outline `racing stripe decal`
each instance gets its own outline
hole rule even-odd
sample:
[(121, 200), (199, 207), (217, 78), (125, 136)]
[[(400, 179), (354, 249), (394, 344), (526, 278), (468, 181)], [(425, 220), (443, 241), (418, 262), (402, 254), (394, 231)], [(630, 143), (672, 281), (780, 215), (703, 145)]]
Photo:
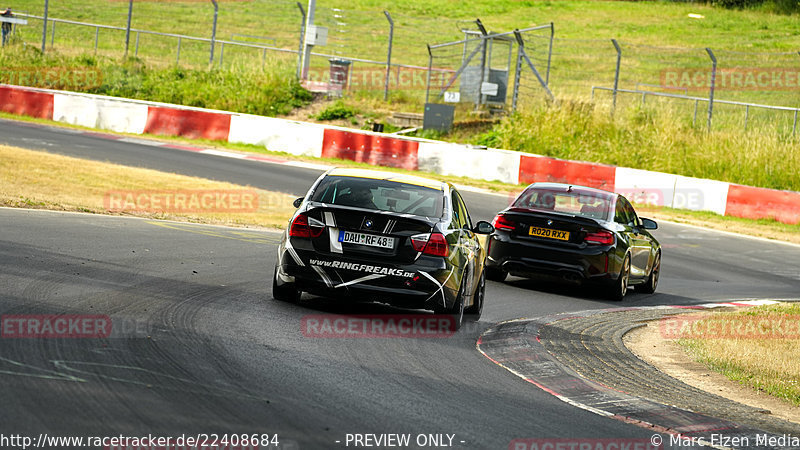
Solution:
[(291, 246), (290, 239), (287, 238), (286, 241), (285, 247), (287, 251), (292, 257), (296, 263), (300, 266), (305, 266), (305, 265), (297, 253), (295, 249)]
[(332, 288), (332, 282), (325, 271), (321, 267), (317, 266), (312, 266), (313, 269), (319, 274), (321, 278), (328, 288)]
[(350, 285), (359, 283), (379, 278), (385, 277), (385, 275), (375, 274), (371, 274), (366, 276), (337, 285), (336, 284), (335, 288), (345, 287)]
[[(432, 298), (435, 295), (441, 291), (442, 297), (442, 302), (444, 307), (446, 307), (446, 302), (445, 295), (443, 289), (443, 284), (441, 284), (432, 276), (428, 273), (423, 271), (418, 272), (433, 282), (439, 287), (436, 292), (433, 293), (428, 299)], [(451, 273), (445, 281), (452, 275), (453, 271), (451, 269)]]
[(342, 247), (342, 243), (338, 241), (339, 236), (339, 232), (338, 228), (333, 228), (329, 227), (328, 230), (329, 233), (330, 251), (334, 253), (339, 253), (339, 254), (343, 253)]
[(335, 218), (332, 212), (328, 211), (325, 211), (324, 214), (325, 225), (329, 227), (335, 227), (336, 225)]
[(327, 211), (323, 213), (325, 222), (325, 224), (328, 228), (329, 235), (330, 251), (334, 253), (343, 253), (342, 246), (341, 242), (339, 242), (339, 231), (336, 227), (335, 217), (332, 212)]

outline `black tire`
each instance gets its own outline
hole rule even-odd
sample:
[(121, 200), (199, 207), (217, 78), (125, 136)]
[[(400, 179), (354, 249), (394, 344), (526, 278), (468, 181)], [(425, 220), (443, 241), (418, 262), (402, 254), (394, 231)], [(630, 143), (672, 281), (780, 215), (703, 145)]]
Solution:
[(447, 312), (452, 318), (452, 325), (451, 330), (455, 332), (460, 329), (464, 322), (465, 307), (464, 292), (464, 284), (462, 279), (462, 283), (455, 301), (453, 307)]
[(480, 278), (473, 295), (473, 305), (464, 310), (468, 320), (477, 322), (481, 318), (485, 297), (485, 286), (486, 272), (485, 269)]
[(301, 295), (300, 291), (296, 289), (294, 283), (285, 283), (279, 287), (278, 282), (277, 271), (277, 265), (274, 270), (273, 278), (272, 295), (275, 300), (293, 303), (299, 300)]
[(485, 270), (486, 279), (497, 282), (503, 282), (506, 278), (508, 274), (501, 269), (493, 267), (486, 266), (484, 270)]
[(640, 292), (650, 294), (655, 293), (658, 283), (660, 274), (661, 256), (660, 250), (656, 255), (649, 275), (647, 280), (644, 284), (636, 286), (636, 290)]
[(627, 293), (630, 276), (630, 257), (627, 253), (623, 261), (620, 273), (617, 279), (608, 290), (608, 299), (615, 301), (622, 301)]

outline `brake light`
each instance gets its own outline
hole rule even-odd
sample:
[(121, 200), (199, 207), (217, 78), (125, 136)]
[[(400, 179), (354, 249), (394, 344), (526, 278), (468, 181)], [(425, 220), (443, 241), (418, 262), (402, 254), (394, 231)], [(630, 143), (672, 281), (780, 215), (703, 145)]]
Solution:
[(449, 254), (449, 246), (444, 236), (440, 233), (431, 233), (429, 234), (421, 234), (415, 235), (410, 238), (412, 246), (415, 251), (422, 252), (426, 255), (447, 257)]
[(502, 214), (498, 214), (492, 221), (492, 225), (497, 229), (509, 231), (513, 231), (515, 228), (515, 223), (507, 218)]
[(312, 238), (320, 237), (325, 227), (315, 226), (310, 226), (308, 218), (305, 214), (298, 214), (293, 221), (290, 227), (289, 234), (292, 237), (309, 238), (314, 237)]
[(584, 240), (587, 244), (598, 245), (612, 245), (614, 242), (614, 234), (608, 231), (602, 230), (598, 232), (590, 232), (585, 236)]

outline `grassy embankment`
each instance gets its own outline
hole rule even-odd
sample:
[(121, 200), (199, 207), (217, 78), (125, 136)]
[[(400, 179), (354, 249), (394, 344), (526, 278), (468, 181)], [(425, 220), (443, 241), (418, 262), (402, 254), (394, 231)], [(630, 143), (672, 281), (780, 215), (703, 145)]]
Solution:
[(683, 338), (678, 341), (695, 359), (732, 380), (800, 406), (800, 363), (796, 357), (800, 352), (800, 337), (798, 333), (798, 319), (800, 315), (800, 303), (782, 303), (780, 304), (754, 307), (732, 312), (716, 312), (692, 326), (697, 330), (704, 330), (705, 335), (694, 338)]

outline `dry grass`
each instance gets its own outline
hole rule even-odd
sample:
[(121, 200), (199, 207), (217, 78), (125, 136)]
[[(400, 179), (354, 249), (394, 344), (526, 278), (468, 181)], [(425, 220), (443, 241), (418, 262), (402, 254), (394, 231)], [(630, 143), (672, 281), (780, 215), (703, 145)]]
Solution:
[[(267, 191), (199, 178), (85, 160), (6, 146), (0, 147), (0, 206), (21, 207), (112, 214), (131, 215), (151, 218), (239, 226), (253, 226), (275, 228), (284, 228), (294, 209), (291, 202), (295, 198), (288, 194)], [(140, 211), (124, 210), (120, 212), (110, 211), (105, 203), (106, 197), (110, 191), (144, 191), (150, 200), (155, 199), (154, 191), (162, 195), (212, 192), (233, 191), (258, 195), (257, 208), (240, 208), (231, 203), (221, 203), (222, 207), (200, 207), (198, 211), (159, 211), (154, 208)]]
[(737, 330), (758, 329), (768, 323), (775, 327), (780, 317), (791, 324), (775, 335), (761, 335), (757, 332), (743, 332), (737, 337), (730, 337), (723, 332), (724, 339), (712, 336), (704, 338), (682, 339), (678, 341), (693, 357), (713, 370), (721, 373), (730, 379), (789, 402), (800, 407), (800, 361), (797, 357), (800, 353), (800, 338), (797, 333), (800, 314), (800, 303), (780, 303), (731, 312), (716, 312), (709, 318), (699, 322), (700, 326), (726, 322), (744, 326)]

